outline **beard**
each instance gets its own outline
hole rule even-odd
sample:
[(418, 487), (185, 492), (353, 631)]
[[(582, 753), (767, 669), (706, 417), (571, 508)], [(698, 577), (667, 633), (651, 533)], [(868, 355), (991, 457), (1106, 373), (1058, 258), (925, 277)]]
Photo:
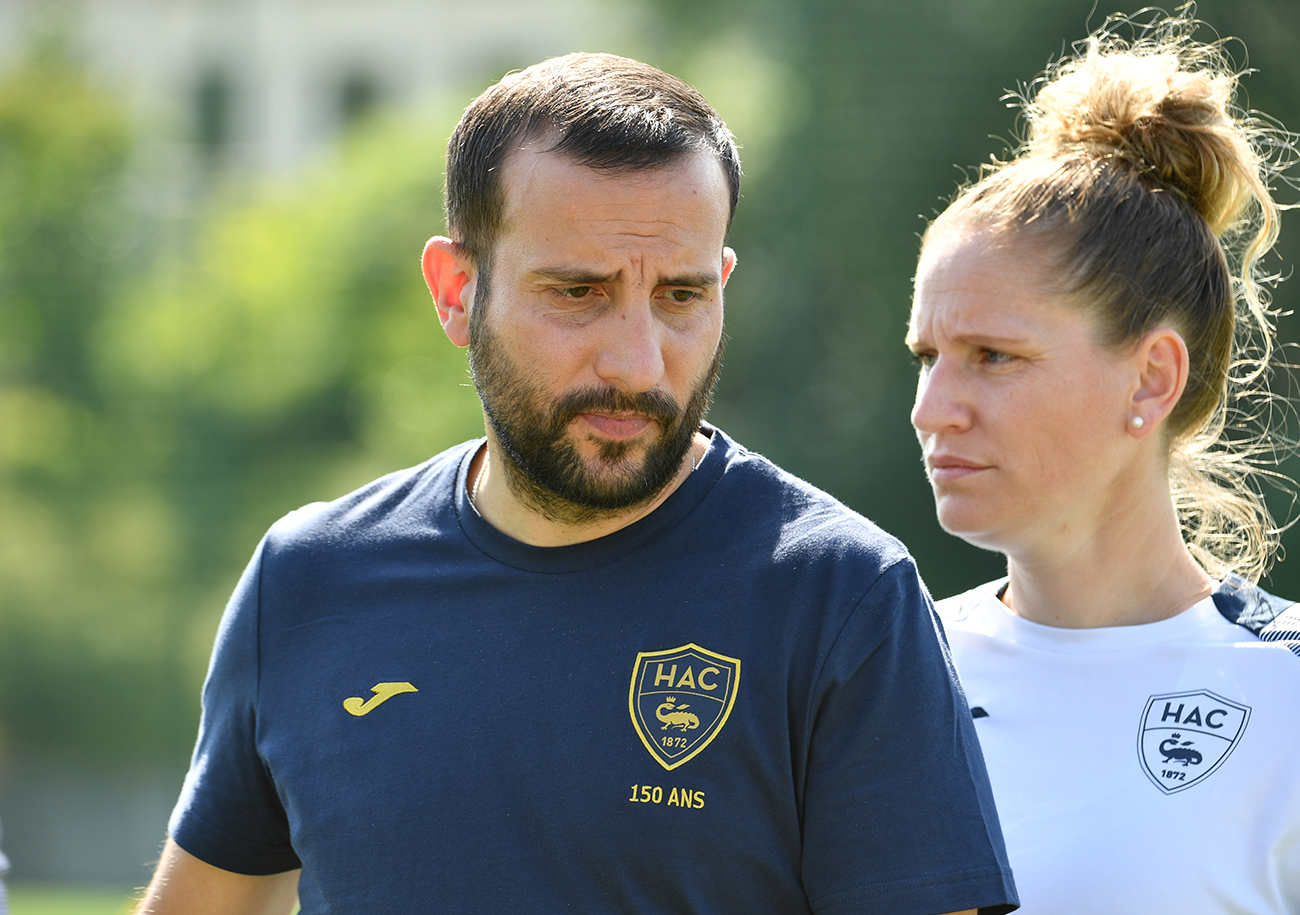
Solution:
[[(471, 375), (489, 425), (503, 453), (499, 455), (508, 487), (521, 502), (550, 521), (572, 525), (600, 520), (651, 501), (668, 486), (679, 471), (712, 399), (725, 344), (724, 334), (702, 379), (695, 385), (684, 407), (660, 390), (632, 393), (609, 386), (587, 386), (549, 400), (541, 384), (512, 360), (484, 318), (482, 305), (471, 314), (469, 357)], [(583, 458), (568, 430), (573, 420), (588, 412), (633, 413), (648, 418), (658, 426), (658, 436), (646, 446), (633, 441), (597, 441), (597, 455), (591, 462)]]

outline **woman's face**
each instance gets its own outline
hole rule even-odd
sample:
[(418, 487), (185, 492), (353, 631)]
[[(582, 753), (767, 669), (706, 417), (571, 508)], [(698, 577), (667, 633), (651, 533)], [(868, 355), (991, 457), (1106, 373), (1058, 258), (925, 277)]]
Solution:
[(1092, 318), (1051, 290), (1042, 277), (1047, 265), (1041, 249), (957, 225), (933, 230), (919, 262), (907, 343), (921, 364), (912, 422), (919, 436), (941, 526), (971, 543), (1012, 555), (1067, 550), (1094, 535), (1133, 485), (1134, 441), (1126, 432), (1139, 377), (1123, 356), (1096, 344)]

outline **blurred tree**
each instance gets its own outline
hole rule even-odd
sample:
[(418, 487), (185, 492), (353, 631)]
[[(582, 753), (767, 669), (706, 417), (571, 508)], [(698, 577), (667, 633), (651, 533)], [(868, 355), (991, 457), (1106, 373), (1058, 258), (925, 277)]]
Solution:
[[(125, 113), (115, 101), (90, 86), (55, 42), (46, 42), (0, 79), (0, 732), (16, 742), (80, 747), (119, 740), (113, 732), (118, 707), (156, 726), (161, 705), (147, 695), (157, 680), (150, 669), (133, 678), (127, 670), (142, 654), (133, 623), (150, 614), (158, 580), (167, 578), (167, 510), (149, 492), (114, 484), (116, 431), (108, 415), (88, 358), (97, 325), (108, 308), (137, 234), (128, 205), (128, 164), (133, 142)], [(153, 553), (156, 560), (145, 575), (139, 568)], [(105, 682), (124, 688), (104, 691)]]
[(22, 380), (86, 404), (94, 400), (92, 386), (86, 377), (86, 340), (110, 293), (102, 263), (114, 256), (120, 211), (117, 191), (131, 151), (131, 139), (123, 113), (113, 101), (91, 88), (67, 62), (58, 45), (41, 48), (0, 82), (0, 319), (6, 331), (0, 341), (0, 372), (7, 381)]
[(274, 518), (310, 500), (341, 494), (380, 473), (421, 459), (481, 429), (481, 415), (465, 374), (463, 355), (443, 339), (419, 272), (420, 244), (440, 229), (441, 148), (456, 109), (415, 118), (361, 120), (349, 142), (289, 181), (257, 188), (226, 188), (179, 240), (167, 238), (168, 256), (126, 258), (121, 232), (141, 237), (120, 187), (129, 184), (130, 134), (122, 113), (64, 60), (38, 57), (0, 83), (0, 300), (5, 328), (0, 380), (0, 728), (13, 752), (91, 757), (99, 764), (185, 756), (194, 738), (198, 685), (221, 607), (261, 533)]
[(229, 589), (231, 562), (244, 562), (267, 524), (307, 499), (339, 494), (381, 472), (429, 457), (443, 446), (481, 431), (481, 416), (466, 373), (463, 355), (445, 341), (420, 276), (419, 259), (422, 240), (441, 230), (441, 148), (455, 118), (445, 113), (417, 126), (414, 118), (364, 122), (341, 151), (289, 181), (214, 205), (186, 252), (160, 265), (125, 297), (103, 326), (100, 361), (106, 380), (123, 401), (156, 403), (174, 424), (173, 456), (166, 474), (171, 497), (187, 520), (186, 578)]

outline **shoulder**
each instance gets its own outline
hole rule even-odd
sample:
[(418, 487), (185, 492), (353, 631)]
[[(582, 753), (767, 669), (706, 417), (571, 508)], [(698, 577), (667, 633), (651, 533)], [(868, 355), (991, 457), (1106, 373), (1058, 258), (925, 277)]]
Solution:
[(715, 489), (716, 500), (713, 506), (717, 523), (751, 531), (771, 530), (779, 537), (773, 549), (776, 556), (823, 556), (833, 559), (866, 558), (882, 570), (898, 563), (911, 564), (911, 557), (904, 545), (873, 522), (824, 491), (778, 466), (768, 459), (724, 437), (722, 443), (727, 450), (725, 470)]
[(1300, 605), (1292, 603), (1268, 624), (1260, 629), (1257, 633), (1262, 641), (1282, 644), (1295, 654), (1300, 657)]
[(289, 513), (272, 525), (265, 539), (268, 552), (313, 546), (326, 547), (347, 544), (354, 546), (411, 534), (420, 528), (438, 524), (441, 518), (454, 513), (454, 486), (463, 458), (481, 443), (472, 440), (451, 448), (417, 466), (390, 473), (332, 501), (309, 504)]
[(975, 616), (975, 610), (988, 596), (995, 595), (1005, 587), (1006, 578), (988, 582), (966, 591), (943, 599), (936, 602), (936, 609), (945, 628), (961, 628), (970, 626)]
[(1224, 618), (1256, 634), (1261, 641), (1282, 643), (1300, 657), (1300, 606), (1295, 602), (1273, 595), (1244, 579), (1230, 574), (1216, 589), (1212, 595), (1216, 607)]

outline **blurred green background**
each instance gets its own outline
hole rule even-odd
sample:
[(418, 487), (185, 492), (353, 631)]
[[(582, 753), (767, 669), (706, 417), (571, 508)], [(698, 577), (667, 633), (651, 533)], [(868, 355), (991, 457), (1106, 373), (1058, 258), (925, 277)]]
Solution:
[[(463, 355), (443, 338), (417, 268), (423, 240), (441, 231), (442, 147), (464, 104), (508, 69), (571, 50), (608, 50), (648, 60), (697, 84), (743, 143), (746, 178), (731, 241), (741, 265), (728, 289), (729, 351), (712, 419), (741, 441), (838, 496), (909, 543), (933, 591), (942, 597), (1000, 573), (998, 557), (969, 548), (938, 530), (908, 419), (914, 377), (902, 343), (918, 234), (971, 166), (1005, 151), (1016, 124), (1001, 98), (1115, 10), (1086, 0), (615, 0), (342, 3), (323, 0), (90, 0), (62, 3), (0, 1), (0, 818), (19, 887), (14, 912), (78, 911), (73, 903), (41, 909), (34, 880), (130, 887), (146, 880), (196, 732), (199, 686), (221, 607), (265, 527), (304, 502), (334, 498), (384, 472), (415, 463), (482, 430)], [(1197, 14), (1225, 37), (1238, 64), (1259, 69), (1245, 79), (1247, 104), (1300, 127), (1300, 5), (1293, 0), (1202, 0)], [(1291, 272), (1300, 252), (1300, 226), (1288, 215), (1274, 269)], [(1300, 595), (1300, 566), (1279, 563), (1269, 585)], [(1275, 302), (1288, 310), (1300, 294), (1297, 283), (1282, 284)], [(1297, 338), (1295, 318), (1282, 319), (1283, 338)]]

